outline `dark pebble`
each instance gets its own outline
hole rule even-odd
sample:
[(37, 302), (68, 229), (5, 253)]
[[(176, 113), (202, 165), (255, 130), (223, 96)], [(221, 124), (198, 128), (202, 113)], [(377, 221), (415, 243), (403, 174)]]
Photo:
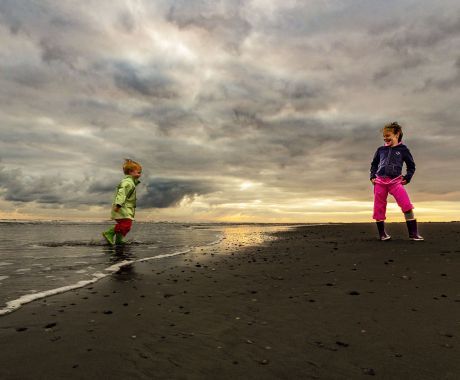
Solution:
[(375, 376), (376, 374), (374, 369), (370, 368), (363, 368), (363, 373), (367, 375)]

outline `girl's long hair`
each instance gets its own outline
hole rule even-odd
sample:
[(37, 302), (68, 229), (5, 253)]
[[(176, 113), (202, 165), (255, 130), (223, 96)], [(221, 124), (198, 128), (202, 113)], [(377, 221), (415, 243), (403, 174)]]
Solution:
[(397, 135), (395, 134), (399, 133), (398, 142), (401, 142), (402, 140), (403, 135), (402, 128), (397, 121), (390, 123), (385, 125), (383, 129), (384, 130), (390, 130), (393, 134)]

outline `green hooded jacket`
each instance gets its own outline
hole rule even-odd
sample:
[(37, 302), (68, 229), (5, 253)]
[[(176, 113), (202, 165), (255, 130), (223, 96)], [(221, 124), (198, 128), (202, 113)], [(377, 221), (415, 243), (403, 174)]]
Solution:
[[(112, 204), (111, 219), (130, 219), (134, 220), (136, 205), (136, 187), (140, 182), (139, 180), (134, 178), (130, 175), (126, 175), (121, 181), (117, 187), (113, 199)], [(114, 209), (115, 205), (120, 205), (121, 207), (117, 213)]]

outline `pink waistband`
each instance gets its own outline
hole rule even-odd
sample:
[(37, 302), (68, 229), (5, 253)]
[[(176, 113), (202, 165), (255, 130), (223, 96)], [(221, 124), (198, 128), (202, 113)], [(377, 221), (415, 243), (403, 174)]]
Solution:
[(386, 184), (390, 184), (394, 183), (401, 182), (402, 178), (402, 175), (399, 176), (394, 178), (386, 177), (376, 177), (375, 183)]

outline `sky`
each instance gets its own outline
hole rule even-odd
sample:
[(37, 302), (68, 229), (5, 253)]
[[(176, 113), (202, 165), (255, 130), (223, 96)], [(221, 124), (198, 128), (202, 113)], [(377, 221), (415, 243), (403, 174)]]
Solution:
[[(383, 143), (380, 129), (388, 122), (397, 121), (403, 126), (404, 142), (414, 155), (417, 171), (408, 188), (419, 221), (460, 220), (459, 129), (460, 113), (460, 2), (456, 0), (431, 1), (423, 0), (320, 0), (316, 1), (272, 0), (140, 0), (34, 1), (0, 0), (0, 219), (108, 220), (113, 191), (123, 175), (121, 167), (126, 157), (142, 163), (144, 176), (137, 190), (138, 204), (136, 219), (141, 221), (240, 222), (363, 222), (372, 220), (372, 187), (369, 181), (369, 165), (376, 149)], [(388, 210), (388, 221), (404, 221), (401, 213), (391, 198)]]

